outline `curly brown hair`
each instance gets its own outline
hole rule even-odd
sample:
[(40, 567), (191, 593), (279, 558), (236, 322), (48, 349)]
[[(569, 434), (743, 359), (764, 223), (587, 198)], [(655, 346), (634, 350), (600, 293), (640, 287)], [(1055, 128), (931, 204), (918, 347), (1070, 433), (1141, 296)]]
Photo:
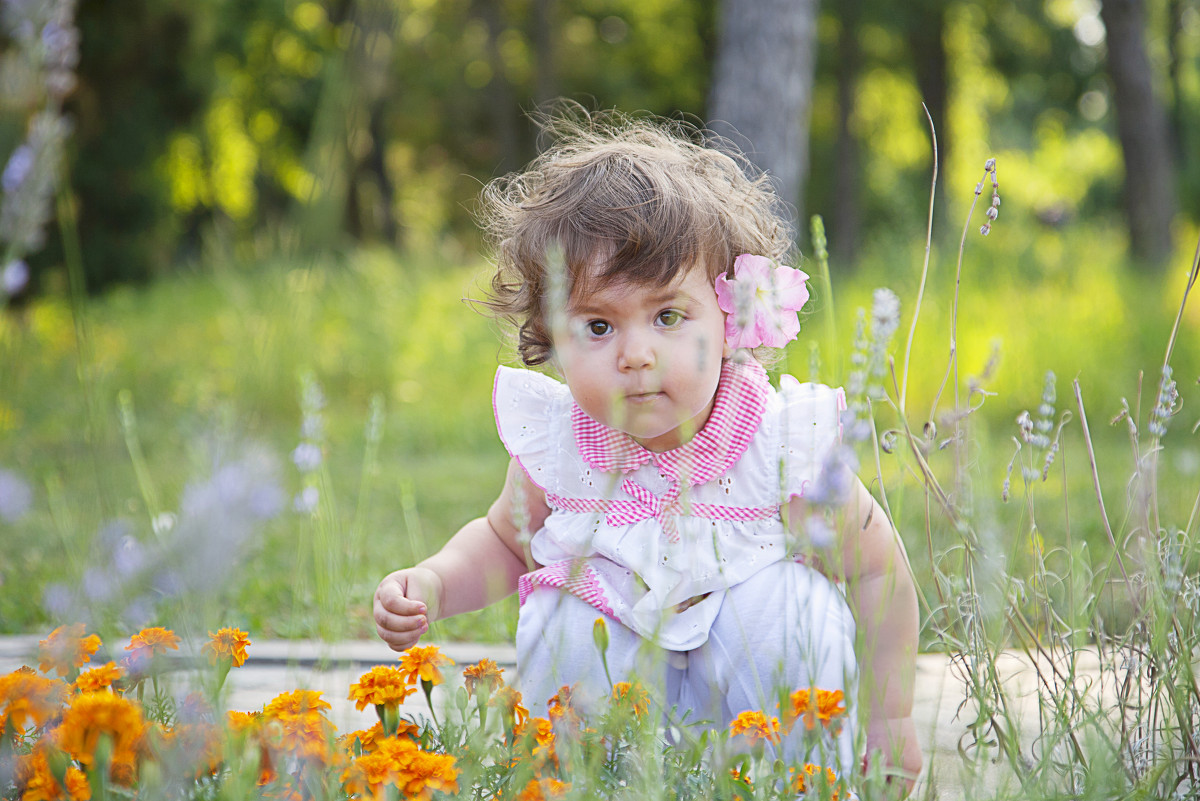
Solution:
[(729, 269), (736, 255), (749, 252), (783, 262), (793, 248), (784, 208), (769, 179), (732, 146), (685, 122), (631, 117), (617, 112), (589, 113), (577, 110), (539, 120), (554, 143), (523, 171), (495, 179), (482, 192), (478, 216), (497, 266), (484, 306), (517, 327), (517, 350), (525, 365), (540, 365), (550, 360), (553, 347), (549, 317), (553, 282), (552, 265), (562, 264), (561, 302), (615, 281), (655, 287), (667, 286), (694, 265), (703, 264), (712, 278)]

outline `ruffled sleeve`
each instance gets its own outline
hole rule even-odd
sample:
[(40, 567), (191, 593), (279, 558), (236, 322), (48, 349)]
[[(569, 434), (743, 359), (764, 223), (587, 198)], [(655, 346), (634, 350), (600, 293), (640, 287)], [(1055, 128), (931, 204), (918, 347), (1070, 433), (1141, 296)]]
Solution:
[(806, 496), (814, 485), (830, 450), (841, 440), (841, 413), (847, 408), (843, 389), (812, 383), (801, 383), (789, 374), (781, 377), (780, 394), (783, 402), (781, 447), (783, 451), (785, 496)]
[(570, 402), (570, 394), (566, 386), (545, 375), (531, 371), (500, 366), (496, 373), (493, 396), (493, 407), (499, 435), (509, 454), (516, 458), (532, 481), (545, 492), (557, 491), (556, 461), (561, 422), (566, 416), (566, 407)]

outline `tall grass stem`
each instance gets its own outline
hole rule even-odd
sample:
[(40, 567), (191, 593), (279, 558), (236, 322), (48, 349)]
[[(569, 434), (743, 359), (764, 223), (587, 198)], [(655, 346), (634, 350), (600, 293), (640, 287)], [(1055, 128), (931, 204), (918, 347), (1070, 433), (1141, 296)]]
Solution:
[(826, 235), (822, 217), (814, 214), (811, 219), (811, 231), (815, 255), (818, 265), (820, 284), (819, 296), (822, 300), (822, 310), (825, 321), (825, 333), (824, 360), (835, 369), (839, 366), (837, 355), (837, 341), (833, 295)]
[(1120, 549), (1116, 542), (1105, 506), (1094, 449), (1085, 410), (1079, 381), (1077, 377), (1072, 383), (1079, 413), (1084, 440), (1089, 459), (1094, 488), (1104, 529), (1125, 582), (1129, 585), (1129, 576), (1122, 559)]
[(905, 350), (904, 364), (899, 395), (899, 410), (903, 414), (906, 408), (906, 397), (911, 353), (927, 281), (931, 256), (931, 247), (939, 162), (937, 134), (931, 115), (926, 105), (921, 103), (927, 119), (931, 134), (932, 155), (933, 159), (923, 266)]
[(122, 429), (127, 450), (129, 454), (136, 478), (149, 519), (153, 522), (161, 512), (161, 508), (156, 490), (138, 437), (137, 422), (132, 392), (126, 388), (118, 392), (118, 402)]

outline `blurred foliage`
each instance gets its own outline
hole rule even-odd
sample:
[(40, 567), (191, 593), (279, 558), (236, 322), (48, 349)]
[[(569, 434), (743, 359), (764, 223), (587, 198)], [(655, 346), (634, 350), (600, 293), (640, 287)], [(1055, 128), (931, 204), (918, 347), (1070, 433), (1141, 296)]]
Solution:
[[(522, 166), (537, 150), (537, 129), (529, 114), (556, 96), (579, 100), (585, 107), (626, 109), (704, 120), (715, 36), (716, 3), (703, 0), (218, 0), (130, 0), (118, 15), (101, 0), (81, 0), (78, 15), (83, 39), (78, 88), (67, 107), (76, 124), (69, 184), (78, 201), (78, 222), (89, 288), (149, 278), (218, 256), (254, 260), (371, 243), (450, 255), (477, 248), (470, 210), (482, 181)], [(819, 27), (819, 62), (812, 117), (812, 173), (805, 207), (825, 214), (835, 238), (841, 222), (833, 212), (840, 179), (834, 165), (854, 147), (859, 165), (851, 189), (863, 224), (852, 228), (854, 240), (922, 231), (932, 152), (922, 99), (938, 124), (942, 187), (965, 186), (989, 155), (998, 157), (1007, 200), (1052, 228), (1083, 217), (1119, 224), (1122, 163), (1104, 64), (1104, 33), (1095, 2), (1022, 0), (997, 5), (977, 0), (897, 4), (856, 0), (823, 5)], [(1151, 5), (1148, 44), (1176, 137), (1182, 209), (1189, 220), (1200, 218), (1200, 160), (1194, 132), (1200, 101), (1200, 8), (1194, 0)], [(34, 264), (52, 286), (64, 255), (53, 246)], [(962, 195), (948, 191), (938, 221), (955, 218)], [(839, 80), (851, 86), (849, 105), (839, 101)], [(837, 120), (845, 117), (852, 141), (839, 137)], [(842, 41), (854, 43), (853, 60), (839, 50)]]

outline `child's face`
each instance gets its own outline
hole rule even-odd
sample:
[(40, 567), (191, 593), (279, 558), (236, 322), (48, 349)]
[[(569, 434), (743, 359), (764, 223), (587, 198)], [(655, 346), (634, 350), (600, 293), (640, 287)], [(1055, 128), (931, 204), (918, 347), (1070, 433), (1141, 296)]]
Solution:
[(682, 445), (704, 425), (711, 412), (724, 357), (728, 356), (724, 342), (725, 315), (718, 306), (715, 291), (705, 269), (696, 267), (668, 287), (658, 288), (616, 283), (571, 301), (567, 309), (567, 331), (555, 338), (556, 359), (575, 400), (586, 413), (603, 424), (625, 432), (651, 451), (666, 451)]

